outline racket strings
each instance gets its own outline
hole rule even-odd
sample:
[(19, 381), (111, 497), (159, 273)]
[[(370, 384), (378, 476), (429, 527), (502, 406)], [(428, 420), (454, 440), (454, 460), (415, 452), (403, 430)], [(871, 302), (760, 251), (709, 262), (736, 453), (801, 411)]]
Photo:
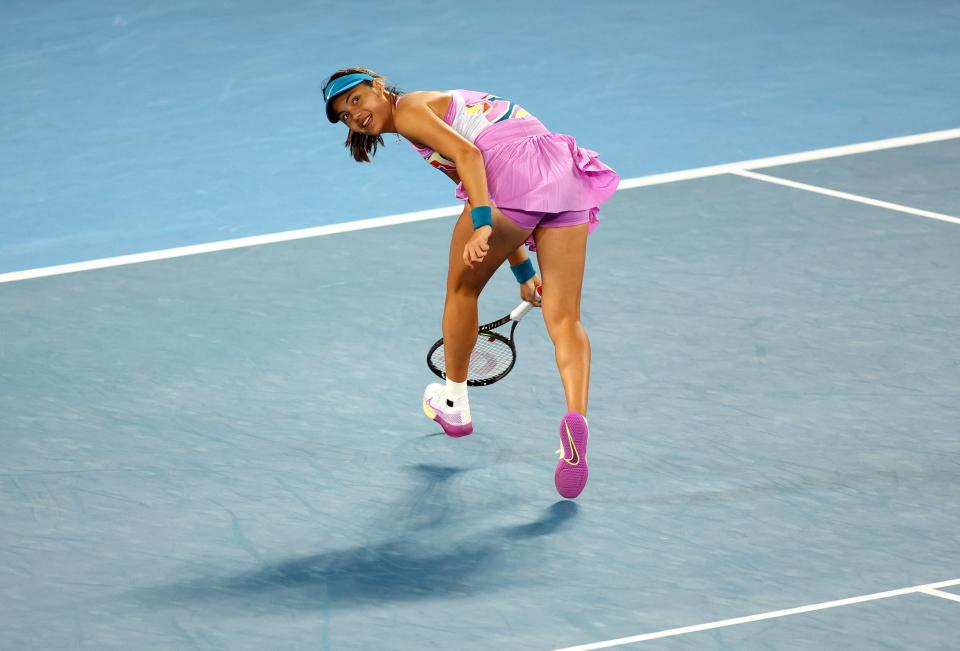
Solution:
[[(468, 370), (468, 379), (472, 381), (479, 381), (488, 380), (499, 376), (508, 370), (513, 363), (515, 354), (513, 349), (506, 340), (498, 336), (494, 336), (489, 333), (480, 333), (471, 353)], [(444, 353), (444, 347), (440, 346), (431, 356), (431, 363), (443, 372), (446, 372)]]

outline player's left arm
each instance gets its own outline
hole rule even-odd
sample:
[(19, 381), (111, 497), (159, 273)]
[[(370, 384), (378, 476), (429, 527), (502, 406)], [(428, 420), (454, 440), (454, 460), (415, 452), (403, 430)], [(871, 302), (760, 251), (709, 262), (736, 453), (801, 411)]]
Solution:
[[(541, 307), (541, 295), (537, 292), (537, 288), (541, 286), (542, 282), (538, 274), (535, 273), (534, 276), (525, 282), (520, 284), (520, 294), (522, 299), (529, 302), (538, 307)], [(506, 258), (511, 266), (519, 265), (528, 260), (529, 256), (524, 245), (520, 246)]]
[(441, 170), (444, 174), (450, 178), (454, 183), (459, 185), (461, 182), (460, 178), (457, 172), (453, 171)]

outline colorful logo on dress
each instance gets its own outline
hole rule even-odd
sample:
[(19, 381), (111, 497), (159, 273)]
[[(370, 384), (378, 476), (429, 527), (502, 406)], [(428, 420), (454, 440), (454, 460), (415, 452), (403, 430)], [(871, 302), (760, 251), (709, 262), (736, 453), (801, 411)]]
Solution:
[(431, 166), (444, 171), (456, 171), (456, 166), (455, 162), (448, 160), (436, 151), (434, 151), (426, 160)]
[(495, 123), (510, 119), (521, 119), (531, 115), (521, 107), (512, 102), (493, 95), (488, 95), (471, 104), (466, 104), (463, 111), (467, 114), (476, 115), (483, 115), (490, 123)]
[[(465, 103), (461, 110), (465, 115), (480, 116), (492, 124), (511, 119), (520, 119), (532, 117), (530, 113), (514, 103), (491, 94), (487, 94), (471, 103)], [(424, 159), (433, 167), (445, 172), (456, 172), (456, 163), (444, 157), (437, 152), (428, 148), (418, 148)]]

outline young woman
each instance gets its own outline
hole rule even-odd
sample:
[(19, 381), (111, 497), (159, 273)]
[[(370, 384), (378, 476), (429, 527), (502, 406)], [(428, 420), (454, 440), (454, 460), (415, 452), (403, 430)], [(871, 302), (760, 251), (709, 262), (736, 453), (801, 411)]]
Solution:
[[(375, 73), (363, 68), (348, 68), (334, 73), (322, 88), (329, 122), (343, 122), (349, 130), (346, 144), (356, 162), (368, 162), (383, 142), (383, 133), (396, 133), (410, 141), (420, 155), (458, 184), (456, 196), (466, 203), (452, 233), (442, 329), (445, 345), (446, 384), (430, 384), (423, 393), (423, 411), (451, 436), (465, 436), (473, 431), (466, 383), (468, 364), (478, 327), (477, 298), (488, 280), (506, 259), (520, 284), (521, 298), (541, 307), (548, 332), (555, 346), (556, 360), (566, 397), (567, 412), (560, 421), (561, 457), (555, 469), (555, 485), (562, 497), (575, 498), (587, 482), (587, 412), (590, 359), (590, 343), (580, 320), (580, 301), (587, 235), (596, 227), (599, 206), (615, 192), (619, 178), (614, 171), (599, 161), (596, 153), (578, 146), (572, 137), (549, 132), (541, 122), (515, 103), (486, 93), (466, 90), (401, 92)], [(537, 253), (545, 290), (540, 297), (537, 290), (541, 283), (522, 245)]]

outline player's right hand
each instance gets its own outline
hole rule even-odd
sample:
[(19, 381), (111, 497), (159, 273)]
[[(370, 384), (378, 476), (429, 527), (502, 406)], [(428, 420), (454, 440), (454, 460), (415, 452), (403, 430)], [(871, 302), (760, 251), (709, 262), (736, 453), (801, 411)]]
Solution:
[(542, 282), (539, 276), (535, 274), (533, 277), (524, 283), (520, 284), (520, 294), (522, 299), (531, 303), (537, 307), (541, 307), (541, 291), (539, 291), (542, 285)]

